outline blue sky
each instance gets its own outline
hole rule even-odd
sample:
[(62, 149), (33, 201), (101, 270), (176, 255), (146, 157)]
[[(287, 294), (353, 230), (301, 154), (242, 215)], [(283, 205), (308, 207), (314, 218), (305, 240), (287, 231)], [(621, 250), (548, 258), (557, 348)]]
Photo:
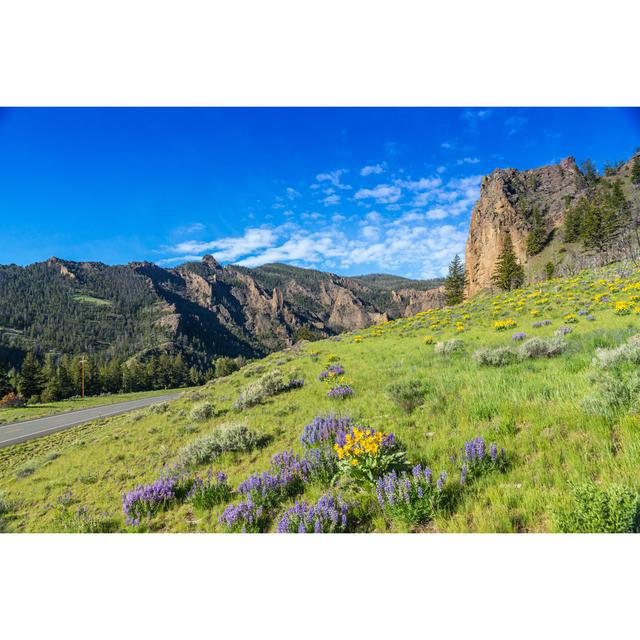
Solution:
[(471, 210), (479, 192), (480, 177), (497, 167), (534, 168), (573, 154), (579, 162), (590, 157), (602, 168), (605, 162), (627, 159), (640, 144), (640, 109), (588, 108), (355, 108), (235, 109), (95, 108), (21, 109), (0, 109), (0, 217), (3, 241), (0, 245), (0, 263), (26, 264), (56, 256), (72, 260), (102, 261), (111, 264), (147, 259), (168, 267), (210, 253), (223, 262), (253, 266), (276, 261), (352, 275), (382, 271), (419, 279), (441, 275), (455, 252), (463, 254)]

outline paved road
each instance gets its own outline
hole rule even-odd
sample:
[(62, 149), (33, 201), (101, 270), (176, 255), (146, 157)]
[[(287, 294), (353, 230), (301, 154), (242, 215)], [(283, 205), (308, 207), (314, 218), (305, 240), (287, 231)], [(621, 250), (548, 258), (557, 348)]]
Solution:
[(97, 419), (108, 417), (124, 413), (160, 402), (179, 398), (179, 392), (157, 396), (149, 397), (74, 411), (0, 426), (0, 448), (8, 446), (46, 435)]

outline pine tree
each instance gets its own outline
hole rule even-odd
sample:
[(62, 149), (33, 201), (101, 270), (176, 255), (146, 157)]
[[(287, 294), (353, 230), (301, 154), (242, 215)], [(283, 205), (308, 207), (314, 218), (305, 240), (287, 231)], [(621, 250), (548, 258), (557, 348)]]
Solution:
[(640, 185), (640, 153), (635, 158), (632, 168), (631, 175), (631, 181), (635, 184)]
[(527, 254), (532, 256), (541, 252), (547, 242), (548, 236), (542, 215), (538, 206), (536, 206), (533, 211), (531, 226), (531, 230), (527, 238)]
[(448, 276), (445, 281), (445, 305), (450, 306), (461, 303), (464, 297), (464, 289), (466, 281), (466, 276), (464, 267), (458, 254), (456, 254), (449, 266)]
[(39, 397), (44, 387), (44, 381), (40, 365), (34, 353), (30, 352), (25, 356), (20, 374), (19, 390), (22, 395), (28, 400), (34, 397)]
[(8, 393), (12, 391), (12, 387), (9, 381), (9, 378), (7, 372), (4, 367), (0, 364), (0, 399)]
[(524, 269), (518, 262), (514, 250), (510, 233), (507, 233), (502, 250), (497, 262), (496, 269), (492, 278), (494, 283), (500, 288), (507, 291), (521, 287), (524, 282)]

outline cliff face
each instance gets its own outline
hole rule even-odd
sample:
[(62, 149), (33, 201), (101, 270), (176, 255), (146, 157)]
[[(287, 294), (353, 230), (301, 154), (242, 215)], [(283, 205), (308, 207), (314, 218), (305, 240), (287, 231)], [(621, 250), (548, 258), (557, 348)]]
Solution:
[(552, 233), (563, 224), (565, 207), (586, 192), (585, 181), (573, 158), (569, 157), (558, 164), (525, 171), (510, 169), (497, 169), (482, 180), (480, 197), (473, 210), (465, 254), (465, 266), (467, 278), (466, 297), (471, 296), (483, 289), (491, 286), (491, 279), (507, 233), (511, 234), (516, 256), (522, 265), (527, 261), (526, 243), (534, 210), (538, 207), (548, 232)]

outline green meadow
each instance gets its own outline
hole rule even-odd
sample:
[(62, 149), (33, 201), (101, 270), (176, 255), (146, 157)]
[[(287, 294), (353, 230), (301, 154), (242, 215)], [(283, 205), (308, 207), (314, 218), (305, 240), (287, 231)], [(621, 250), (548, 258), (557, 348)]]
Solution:
[[(245, 424), (257, 439), (248, 450), (220, 452), (204, 463), (189, 463), (182, 473), (203, 477), (208, 470), (225, 472), (232, 491), (251, 474), (268, 470), (272, 456), (287, 449), (303, 456), (302, 431), (315, 417), (331, 414), (351, 417), (355, 423), (395, 435), (409, 468), (416, 463), (447, 474), (448, 504), (419, 521), (410, 522), (379, 507), (375, 485), (354, 483), (339, 474), (332, 479), (310, 481), (269, 508), (260, 530), (275, 531), (281, 515), (299, 499), (311, 504), (329, 490), (354, 507), (353, 532), (552, 532), (561, 530), (561, 515), (577, 510), (573, 488), (589, 482), (597, 491), (620, 486), (632, 497), (640, 492), (640, 442), (633, 357), (622, 356), (601, 367), (593, 362), (598, 350), (619, 348), (637, 333), (640, 310), (640, 270), (615, 266), (565, 279), (554, 279), (506, 293), (480, 295), (460, 305), (424, 313), (322, 341), (301, 343), (197, 389), (188, 390), (176, 401), (85, 425), (0, 450), (0, 522), (6, 532), (101, 531), (211, 532), (228, 530), (218, 521), (227, 504), (242, 500), (234, 491), (224, 502), (203, 508), (187, 498), (172, 500), (137, 524), (126, 524), (121, 495), (160, 476), (163, 467), (180, 462), (182, 448), (230, 424)], [(472, 481), (461, 484), (460, 453), (466, 442), (479, 437), (505, 451), (505, 466), (480, 472)], [(287, 379), (304, 379), (304, 386), (267, 394), (243, 409), (236, 403), (242, 391), (276, 369)], [(332, 385), (317, 378), (331, 363), (344, 369), (342, 384), (351, 386), (354, 395), (342, 400), (326, 396)], [(520, 349), (532, 338), (561, 342), (563, 348), (550, 356), (520, 357)], [(474, 352), (506, 347), (493, 364), (483, 364)], [(396, 400), (391, 385), (412, 389), (409, 406)], [(610, 504), (605, 518), (618, 518)]]

